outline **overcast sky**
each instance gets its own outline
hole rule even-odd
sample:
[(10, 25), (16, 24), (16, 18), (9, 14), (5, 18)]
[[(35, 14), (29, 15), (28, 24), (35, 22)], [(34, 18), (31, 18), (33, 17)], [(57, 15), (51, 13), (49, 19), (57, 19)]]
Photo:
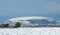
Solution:
[(60, 0), (0, 0), (0, 20), (8, 17), (9, 19), (9, 17), (13, 17), (26, 16), (44, 16), (51, 17), (55, 19), (60, 19)]

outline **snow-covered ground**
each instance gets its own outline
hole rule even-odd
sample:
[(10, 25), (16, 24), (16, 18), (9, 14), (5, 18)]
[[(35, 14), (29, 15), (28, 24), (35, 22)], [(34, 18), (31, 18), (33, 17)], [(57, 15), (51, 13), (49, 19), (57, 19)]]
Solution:
[[(1, 27), (5, 27), (4, 26), (3, 24), (7, 25), (4, 23), (10, 24), (6, 27), (10, 27), (8, 28), (0, 28), (0, 35), (60, 35), (60, 27), (41, 27), (37, 27), (35, 26), (40, 26), (42, 24), (49, 24), (47, 25), (52, 24), (52, 26), (53, 26), (54, 23), (55, 25), (58, 24), (57, 26), (59, 25), (60, 26), (59, 23), (60, 25), (60, 21), (58, 22), (55, 20), (51, 18), (45, 17), (18, 17), (20, 18), (15, 18), (9, 19), (3, 23), (1, 25), (0, 23)], [(21, 27), (17, 28), (12, 28), (16, 26), (16, 22), (19, 22), (21, 25)], [(30, 26), (32, 26), (32, 27), (28, 27)], [(33, 26), (35, 28), (32, 28)], [(27, 27), (25, 27), (26, 25)]]
[(53, 19), (54, 18), (47, 17), (35, 16), (32, 16), (28, 17), (21, 17), (13, 18), (9, 19), (2, 24), (8, 23), (9, 25), (9, 27), (14, 27), (15, 26), (17, 22), (21, 24), (21, 27), (24, 27), (29, 26), (27, 27), (34, 26), (32, 27), (36, 26), (34, 27), (39, 26), (45, 26), (43, 25), (48, 26), (60, 26), (60, 20), (59, 22)]
[(52, 28), (54, 27), (50, 28), (45, 27), (47, 28), (28, 28), (24, 27), (26, 28), (1, 28), (0, 31), (0, 35), (60, 35), (60, 28)]

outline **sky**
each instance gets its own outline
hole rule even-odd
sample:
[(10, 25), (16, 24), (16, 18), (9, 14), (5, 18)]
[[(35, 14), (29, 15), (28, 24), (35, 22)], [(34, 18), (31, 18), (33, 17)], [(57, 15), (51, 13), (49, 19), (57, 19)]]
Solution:
[(29, 16), (44, 16), (53, 18), (57, 20), (60, 20), (60, 0), (0, 0), (0, 20), (6, 20), (10, 18), (16, 17)]

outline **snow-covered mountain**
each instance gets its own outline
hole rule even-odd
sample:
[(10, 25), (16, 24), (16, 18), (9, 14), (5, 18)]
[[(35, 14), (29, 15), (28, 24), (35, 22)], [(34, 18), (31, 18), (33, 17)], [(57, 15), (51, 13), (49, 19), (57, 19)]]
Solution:
[[(58, 28), (54, 27), (55, 28), (51, 27), (52, 28), (48, 27), (50, 28), (45, 27), (47, 28), (43, 27), (39, 27), (41, 28), (38, 27), (38, 29), (36, 26), (41, 26), (47, 25), (46, 26), (50, 24), (52, 24), (50, 26), (52, 25), (53, 27), (53, 24), (58, 24), (60, 26), (59, 23), (60, 25), (60, 21), (57, 21), (51, 18), (47, 17), (38, 17), (34, 16), (36, 17), (22, 17), (9, 19), (2, 24), (10, 24), (9, 25), (9, 27), (14, 27), (17, 21), (18, 22), (22, 25), (20, 26), (22, 27), (18, 28), (3, 28), (5, 29), (1, 28), (0, 31), (0, 35), (60, 35), (60, 27), (59, 28), (57, 27)], [(32, 27), (29, 28), (29, 27), (24, 28), (24, 27), (21, 26), (32, 26)], [(35, 27), (37, 28), (31, 28), (33, 27), (33, 26)], [(43, 25), (41, 25), (41, 24), (42, 24)], [(2, 25), (2, 26), (3, 26), (4, 25)]]
[(3, 23), (8, 23), (9, 25), (9, 27), (13, 27), (17, 24), (15, 23), (18, 22), (21, 24), (21, 27), (36, 27), (45, 26), (43, 27), (50, 26), (60, 26), (60, 23), (59, 23), (55, 20), (51, 18), (47, 17), (35, 16), (32, 16), (28, 17), (21, 17), (9, 19)]

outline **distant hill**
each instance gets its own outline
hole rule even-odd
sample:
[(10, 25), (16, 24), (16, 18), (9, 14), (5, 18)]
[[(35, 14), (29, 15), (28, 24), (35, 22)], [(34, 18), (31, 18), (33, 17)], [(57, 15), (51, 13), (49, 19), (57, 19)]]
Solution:
[(21, 17), (9, 19), (2, 24), (7, 24), (5, 23), (9, 24), (9, 27), (13, 27), (17, 25), (16, 24), (17, 22), (21, 24), (20, 28), (21, 27), (60, 27), (60, 22), (58, 22), (52, 18), (47, 17), (35, 16), (32, 16), (28, 17)]

